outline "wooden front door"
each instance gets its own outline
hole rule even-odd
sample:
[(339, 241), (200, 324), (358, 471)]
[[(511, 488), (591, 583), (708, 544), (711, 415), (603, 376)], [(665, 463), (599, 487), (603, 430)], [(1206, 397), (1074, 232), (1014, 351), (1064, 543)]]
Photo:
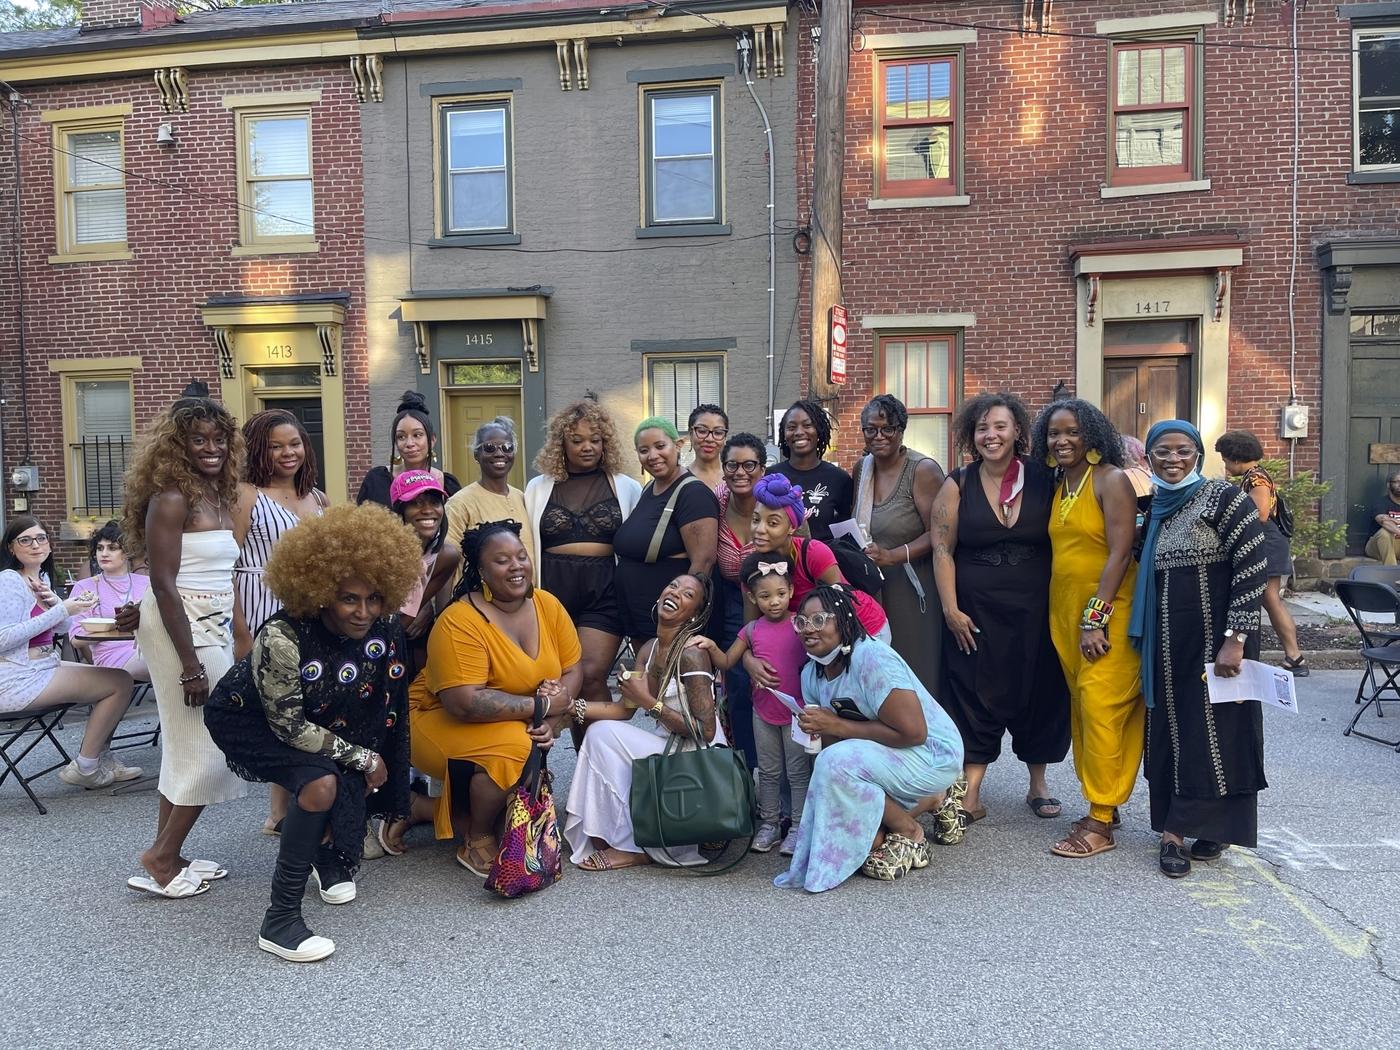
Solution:
[(1162, 419), (1183, 419), (1194, 423), (1191, 399), (1191, 358), (1184, 356), (1171, 357), (1111, 358), (1105, 359), (1104, 396), (1103, 411), (1120, 432), (1144, 440), (1152, 424)]
[(517, 429), (517, 447), (515, 463), (508, 480), (513, 486), (523, 489), (525, 482), (526, 452), (519, 439), (520, 422), (522, 418), (522, 400), (520, 388), (452, 391), (446, 393), (448, 429), (445, 439), (445, 468), (457, 477), (463, 486), (479, 479), (480, 471), (470, 449), (477, 429), (483, 424), (499, 416), (505, 416), (515, 421)]

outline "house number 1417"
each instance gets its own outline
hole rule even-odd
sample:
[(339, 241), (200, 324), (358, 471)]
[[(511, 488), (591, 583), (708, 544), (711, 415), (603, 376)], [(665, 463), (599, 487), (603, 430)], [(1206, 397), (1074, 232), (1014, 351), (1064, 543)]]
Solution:
[(1170, 311), (1170, 300), (1159, 300), (1157, 301), (1140, 301), (1136, 303), (1136, 313), (1139, 315), (1149, 315), (1164, 314)]

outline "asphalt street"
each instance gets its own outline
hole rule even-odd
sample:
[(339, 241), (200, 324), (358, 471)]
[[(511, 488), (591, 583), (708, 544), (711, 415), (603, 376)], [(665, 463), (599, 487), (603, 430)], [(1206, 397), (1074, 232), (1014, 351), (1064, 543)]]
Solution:
[[(208, 811), (190, 839), (190, 855), (221, 861), (233, 874), (200, 898), (164, 902), (124, 886), (155, 827), (155, 792), (81, 792), (49, 776), (37, 784), (51, 811), (42, 817), (10, 782), (0, 787), (0, 908), (5, 928), (0, 940), (0, 1047), (705, 1047), (1152, 1047), (1194, 1044), (1241, 1047), (1393, 1047), (1400, 1006), (1400, 754), (1380, 744), (1343, 736), (1359, 671), (1335, 671), (1300, 682), (1300, 715), (1266, 709), (1268, 790), (1261, 798), (1261, 843), (1256, 851), (1234, 850), (1176, 883), (1158, 875), (1143, 783), (1127, 808), (1118, 850), (1084, 862), (1054, 858), (1047, 847), (1081, 811), (1071, 764), (1052, 770), (1051, 786), (1066, 805), (1063, 820), (1038, 820), (1024, 804), (1024, 773), (1006, 757), (992, 768), (984, 795), (990, 813), (958, 846), (937, 849), (931, 867), (891, 886), (857, 877), (817, 897), (770, 886), (783, 863), (777, 855), (752, 856), (734, 872), (711, 878), (653, 868), (596, 874), (568, 868), (559, 886), (514, 903), (493, 899), (424, 828), (414, 831), (409, 855), (365, 863), (357, 902), (334, 909), (309, 896), (305, 909), (312, 928), (335, 939), (339, 950), (323, 963), (294, 967), (255, 949), (276, 843), (260, 834), (265, 792)], [(565, 742), (552, 758), (561, 806), (574, 754)], [(155, 751), (125, 752), (125, 760), (157, 768)], [(1400, 732), (1400, 707), (1392, 706), (1384, 728)]]

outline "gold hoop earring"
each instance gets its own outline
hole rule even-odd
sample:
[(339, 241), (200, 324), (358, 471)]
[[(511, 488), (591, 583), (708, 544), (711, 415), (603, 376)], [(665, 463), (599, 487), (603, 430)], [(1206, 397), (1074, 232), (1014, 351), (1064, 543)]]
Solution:
[(482, 594), (485, 600), (489, 603), (493, 601), (493, 596), (488, 584), (483, 579), (481, 586)]
[(1057, 465), (1057, 460), (1053, 453), (1046, 453), (1045, 462), (1048, 467), (1053, 468)]
[(1102, 462), (1102, 455), (1100, 451), (1096, 449), (1090, 449), (1086, 454), (1085, 459), (1092, 465), (1097, 465)]

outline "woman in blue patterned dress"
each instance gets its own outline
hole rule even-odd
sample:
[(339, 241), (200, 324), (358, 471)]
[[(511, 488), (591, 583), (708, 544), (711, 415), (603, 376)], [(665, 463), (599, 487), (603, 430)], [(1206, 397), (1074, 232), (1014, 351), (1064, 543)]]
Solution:
[(964, 752), (956, 727), (902, 658), (886, 644), (866, 635), (846, 590), (828, 584), (812, 591), (793, 620), (810, 659), (802, 675), (805, 709), (798, 722), (804, 731), (821, 738), (823, 747), (815, 761), (798, 839), (789, 871), (775, 879), (775, 885), (820, 892), (837, 886), (857, 870), (871, 877), (890, 882), (930, 862), (930, 845), (915, 814), (937, 807), (938, 840), (952, 842), (960, 838), (956, 794)]

